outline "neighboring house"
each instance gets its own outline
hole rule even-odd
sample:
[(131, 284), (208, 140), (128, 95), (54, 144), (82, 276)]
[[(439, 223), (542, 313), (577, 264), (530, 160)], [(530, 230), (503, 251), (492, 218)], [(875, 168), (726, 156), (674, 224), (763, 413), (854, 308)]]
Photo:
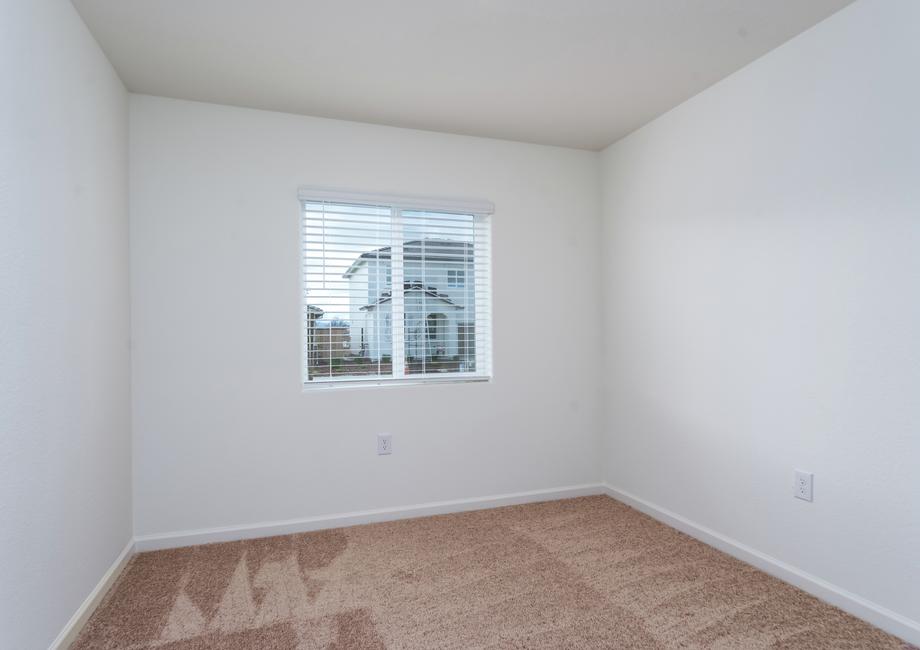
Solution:
[(312, 368), (317, 366), (328, 365), (334, 359), (345, 358), (351, 354), (350, 328), (347, 322), (339, 320), (321, 320), (324, 314), (322, 309), (314, 305), (306, 305), (307, 322), (305, 348), (306, 346), (308, 367)]
[(305, 316), (307, 324), (306, 329), (306, 335), (304, 343), (306, 352), (308, 367), (314, 367), (316, 360), (318, 347), (316, 333), (316, 326), (317, 322), (324, 314), (324, 310), (314, 305), (307, 304), (305, 308)]
[(314, 345), (314, 361), (319, 365), (327, 364), (336, 359), (341, 359), (351, 355), (350, 329), (348, 322), (337, 320), (330, 321), (316, 320), (313, 339)]
[[(455, 359), (461, 363), (475, 359), (475, 313), (473, 277), (473, 244), (432, 238), (406, 242), (403, 247), (406, 359)], [(392, 279), (390, 246), (359, 255), (344, 275), (349, 281), (351, 300), (351, 350), (353, 355), (378, 360), (392, 355)]]

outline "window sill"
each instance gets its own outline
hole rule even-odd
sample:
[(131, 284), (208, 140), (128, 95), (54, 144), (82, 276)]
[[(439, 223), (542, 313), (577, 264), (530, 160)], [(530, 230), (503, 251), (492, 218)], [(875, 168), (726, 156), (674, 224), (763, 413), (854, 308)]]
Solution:
[(484, 375), (466, 374), (447, 377), (409, 377), (397, 379), (388, 379), (374, 378), (362, 379), (348, 378), (310, 381), (303, 383), (302, 393), (313, 393), (331, 390), (359, 389), (450, 384), (492, 382), (492, 375)]

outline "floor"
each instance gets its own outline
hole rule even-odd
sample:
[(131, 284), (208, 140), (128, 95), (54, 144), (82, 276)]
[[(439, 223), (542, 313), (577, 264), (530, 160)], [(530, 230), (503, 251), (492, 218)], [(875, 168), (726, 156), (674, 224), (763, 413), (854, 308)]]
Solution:
[(642, 649), (701, 648), (907, 648), (905, 643), (808, 595), (605, 496), (597, 496), (278, 537), (144, 553), (134, 557), (72, 647), (76, 650), (95, 649), (235, 650), (255, 648), (269, 650), (421, 648), (619, 648)]

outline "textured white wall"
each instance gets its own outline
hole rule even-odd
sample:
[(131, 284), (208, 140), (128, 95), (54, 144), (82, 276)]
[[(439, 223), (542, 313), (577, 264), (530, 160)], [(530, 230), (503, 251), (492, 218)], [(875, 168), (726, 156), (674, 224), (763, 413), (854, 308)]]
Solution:
[[(236, 525), (593, 482), (600, 480), (597, 343), (600, 317), (597, 243), (599, 200), (596, 153), (392, 128), (132, 95), (130, 154), (136, 527), (137, 535)], [(301, 391), (300, 211), (296, 189), (302, 184), (494, 200), (494, 383)], [(393, 433), (395, 454), (376, 457), (376, 432)], [(567, 340), (558, 335), (567, 325), (573, 333)]]
[[(605, 451), (607, 480), (614, 485), (722, 533), (912, 619), (920, 622), (920, 229), (920, 38), (920, 4), (914, 0), (861, 0), (606, 150), (603, 156), (606, 329), (609, 345)], [(808, 503), (792, 498), (793, 467), (815, 472), (815, 502)]]
[(127, 96), (124, 88), (69, 2), (58, 0), (12, 0), (0, 4), (0, 246), (0, 648), (20, 649), (47, 648), (122, 550), (132, 535), (130, 474), (128, 240), (127, 205)]

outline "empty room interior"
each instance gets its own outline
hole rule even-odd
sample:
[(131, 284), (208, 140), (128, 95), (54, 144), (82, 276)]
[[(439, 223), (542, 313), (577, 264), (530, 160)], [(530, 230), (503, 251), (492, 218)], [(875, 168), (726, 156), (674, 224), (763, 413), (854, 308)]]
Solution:
[(857, 649), (904, 650), (920, 646), (920, 0), (1, 0), (0, 28), (0, 647), (4, 650)]

